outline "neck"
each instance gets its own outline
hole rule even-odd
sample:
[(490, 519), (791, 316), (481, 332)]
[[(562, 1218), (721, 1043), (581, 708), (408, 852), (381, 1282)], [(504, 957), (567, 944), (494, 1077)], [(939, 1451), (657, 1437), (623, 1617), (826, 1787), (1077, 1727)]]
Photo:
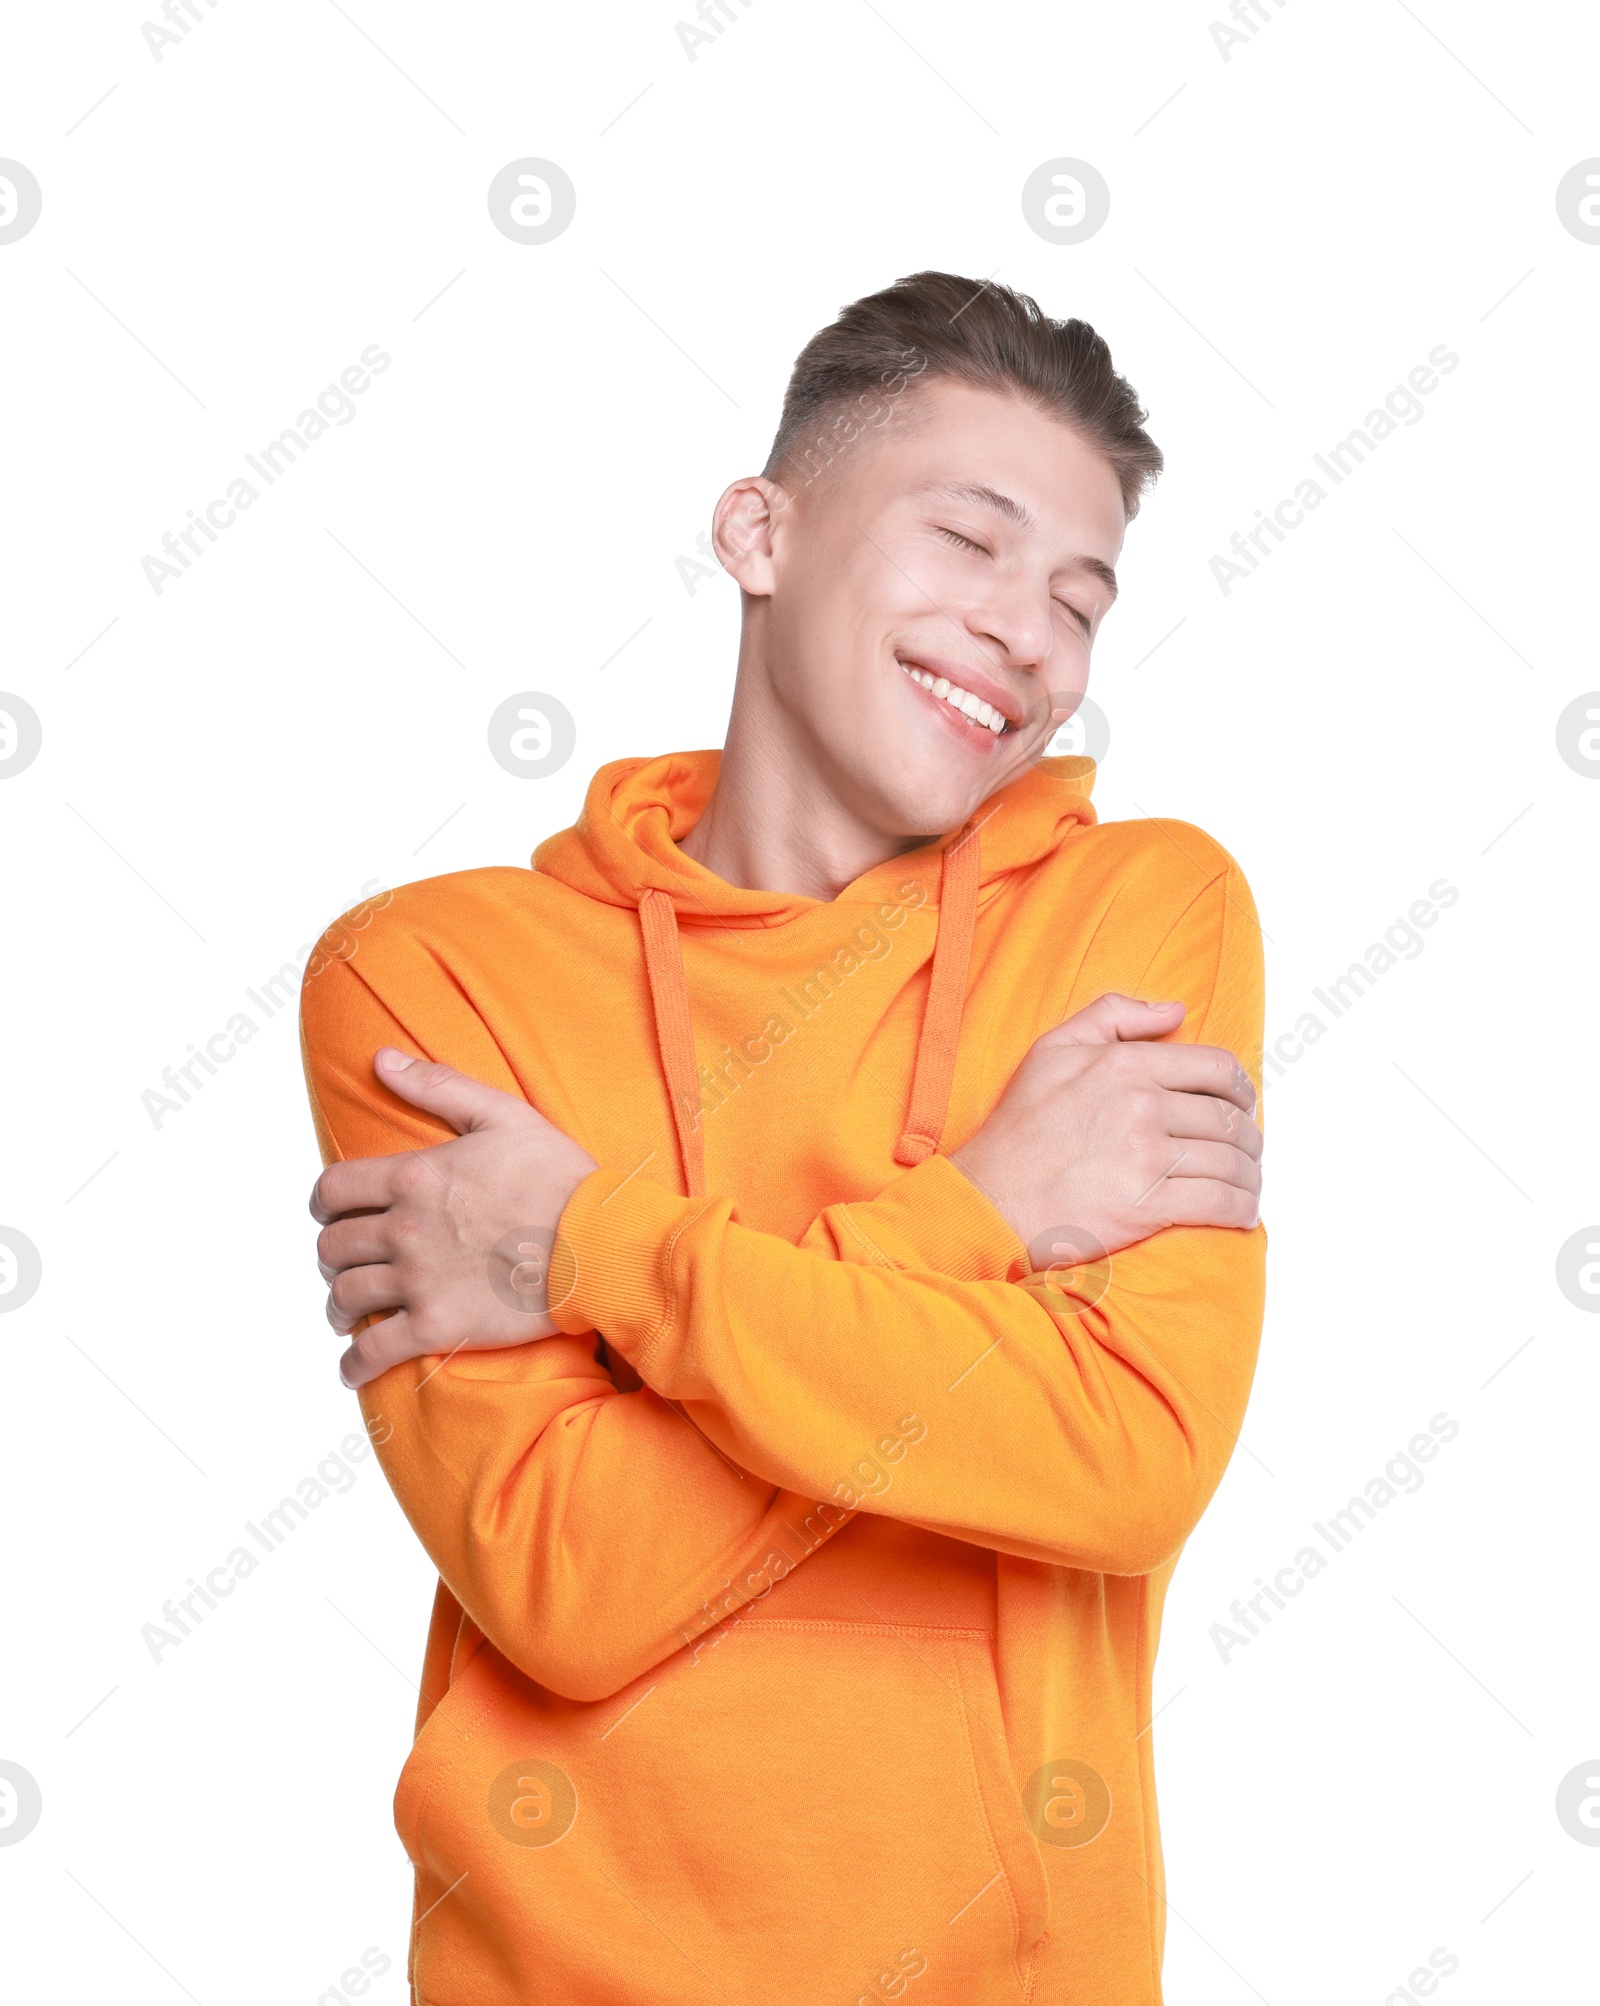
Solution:
[(889, 834), (848, 805), (846, 776), (833, 772), (827, 754), (775, 700), (766, 678), (748, 674), (742, 661), (716, 786), (700, 819), (678, 844), (683, 852), (732, 886), (832, 900), (848, 885), (881, 862), (926, 844), (928, 836)]

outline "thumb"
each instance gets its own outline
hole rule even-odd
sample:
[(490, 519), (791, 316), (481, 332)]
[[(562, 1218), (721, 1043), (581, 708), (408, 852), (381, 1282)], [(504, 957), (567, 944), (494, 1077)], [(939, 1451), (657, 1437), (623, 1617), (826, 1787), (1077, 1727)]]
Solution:
[(426, 1112), (442, 1118), (461, 1135), (484, 1128), (513, 1108), (525, 1113), (528, 1104), (464, 1074), (442, 1062), (422, 1060), (391, 1047), (383, 1047), (374, 1055), (374, 1070), (379, 1080), (399, 1097)]
[(1127, 1040), (1161, 1038), (1180, 1026), (1187, 1011), (1181, 1000), (1149, 1003), (1115, 993), (1107, 993), (1067, 1019), (1049, 1035), (1052, 1042), (1083, 1045), (1112, 1043)]

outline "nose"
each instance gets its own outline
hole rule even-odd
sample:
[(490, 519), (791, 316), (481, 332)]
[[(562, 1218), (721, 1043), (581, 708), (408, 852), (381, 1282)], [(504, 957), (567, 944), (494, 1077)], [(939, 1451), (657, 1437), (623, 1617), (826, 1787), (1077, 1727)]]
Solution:
[(964, 619), (969, 632), (999, 649), (1006, 667), (1022, 671), (1041, 670), (1048, 664), (1055, 639), (1048, 586), (1028, 578), (1019, 570), (1008, 575), (991, 574), (984, 587), (965, 610)]

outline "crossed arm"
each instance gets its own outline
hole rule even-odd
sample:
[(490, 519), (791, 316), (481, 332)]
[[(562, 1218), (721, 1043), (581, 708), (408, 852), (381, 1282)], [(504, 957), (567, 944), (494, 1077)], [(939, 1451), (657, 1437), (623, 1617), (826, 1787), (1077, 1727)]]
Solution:
[[(593, 1159), (520, 1099), (427, 1053), (423, 1063), (365, 1073), (373, 1048), (415, 1043), (347, 964), (335, 964), (307, 1004), (308, 1070), (329, 1165), (312, 1196), (333, 1324), (354, 1339), (346, 1358), (396, 1492), (452, 1593), (500, 1650), (541, 1683), (577, 1699), (615, 1692), (795, 1565), (860, 1508), (1026, 1557), (1121, 1574), (1153, 1569), (1180, 1545), (1219, 1478), (1244, 1409), (1260, 1320), (1259, 1135), (1251, 1084), (1226, 1048), (1164, 1041), (1185, 1013), (1106, 996), (1037, 1042), (989, 1120), (961, 1150), (900, 1175), (874, 1200), (824, 1211), (797, 1245), (739, 1224), (726, 1200), (686, 1200)], [(488, 1287), (488, 1251), (533, 1221), (559, 1227), (579, 1276), (543, 1313)], [(625, 1394), (593, 1356), (596, 1329), (644, 1382)], [(1117, 1259), (1109, 1291), (1081, 1264), (1085, 1237)], [(1039, 1245), (1064, 1221), (1077, 1230), (1066, 1256)]]

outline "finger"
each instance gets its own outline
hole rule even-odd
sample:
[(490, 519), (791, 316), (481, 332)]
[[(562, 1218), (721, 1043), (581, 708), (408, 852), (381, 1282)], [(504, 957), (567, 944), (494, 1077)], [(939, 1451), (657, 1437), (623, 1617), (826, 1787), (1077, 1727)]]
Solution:
[(327, 1320), (337, 1332), (345, 1336), (361, 1318), (378, 1312), (399, 1309), (405, 1302), (397, 1270), (385, 1263), (346, 1269), (335, 1277), (329, 1289), (326, 1310)]
[(316, 1242), (317, 1264), (324, 1280), (330, 1283), (339, 1271), (391, 1260), (396, 1249), (388, 1227), (388, 1213), (362, 1213), (335, 1220), (323, 1229)]
[(563, 1334), (549, 1318), (530, 1316), (519, 1320), (527, 1327), (488, 1339), (463, 1339), (447, 1351), (423, 1342), (413, 1326), (409, 1312), (402, 1309), (371, 1323), (356, 1334), (340, 1361), (341, 1378), (351, 1387), (360, 1387), (397, 1364), (414, 1357), (439, 1357), (446, 1362), (464, 1349), (510, 1349)]
[(340, 1359), (339, 1372), (344, 1384), (353, 1389), (360, 1388), (405, 1359), (419, 1355), (406, 1311), (402, 1310), (371, 1323), (358, 1333)]
[(1259, 1224), (1259, 1194), (1220, 1180), (1171, 1177), (1160, 1186), (1160, 1207), (1168, 1225), (1222, 1227), (1248, 1230)]
[(1084, 1044), (1110, 1044), (1125, 1040), (1162, 1038), (1180, 1025), (1186, 1013), (1181, 1001), (1145, 1002), (1117, 993), (1107, 993), (1071, 1016), (1044, 1036), (1051, 1043)]
[(1115, 1063), (1135, 1069), (1141, 1078), (1175, 1092), (1214, 1096), (1225, 1099), (1253, 1116), (1257, 1097), (1253, 1083), (1234, 1055), (1222, 1048), (1204, 1045), (1175, 1043), (1136, 1047), (1119, 1056)]
[(374, 1055), (374, 1071), (382, 1083), (407, 1102), (444, 1120), (461, 1135), (483, 1128), (513, 1112), (524, 1119), (530, 1111), (528, 1103), (463, 1074), (442, 1062), (423, 1060), (386, 1046)]
[[(1260, 1164), (1256, 1159), (1232, 1144), (1206, 1140), (1173, 1138), (1171, 1162), (1164, 1174), (1167, 1179), (1198, 1179), (1230, 1184), (1248, 1192), (1259, 1193), (1262, 1180)], [(1141, 1203), (1150, 1202), (1148, 1196)]]
[(1173, 1137), (1227, 1142), (1259, 1160), (1263, 1147), (1261, 1131), (1250, 1114), (1235, 1102), (1210, 1094), (1187, 1092), (1164, 1093), (1166, 1133)]
[(308, 1208), (319, 1224), (326, 1225), (345, 1214), (358, 1211), (381, 1211), (391, 1204), (397, 1194), (393, 1180), (399, 1166), (410, 1161), (415, 1151), (393, 1156), (354, 1158), (328, 1165), (314, 1183)]

